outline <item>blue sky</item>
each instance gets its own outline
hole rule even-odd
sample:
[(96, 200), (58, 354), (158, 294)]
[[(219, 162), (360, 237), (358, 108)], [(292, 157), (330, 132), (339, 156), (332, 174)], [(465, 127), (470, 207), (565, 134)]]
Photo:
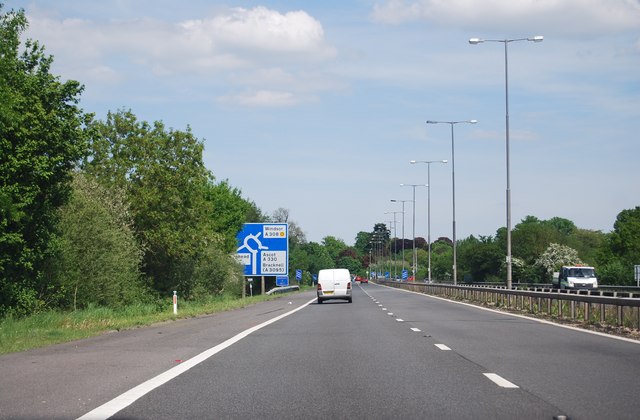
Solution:
[[(81, 107), (103, 119), (109, 110), (130, 109), (143, 121), (161, 120), (168, 126), (183, 131), (188, 125), (205, 144), (205, 163), (219, 181), (226, 179), (268, 214), (282, 206), (313, 242), (330, 235), (352, 244), (358, 231), (371, 231), (376, 222), (388, 223), (402, 206), (389, 200), (412, 200), (412, 189), (399, 184), (427, 184), (427, 164), (409, 165), (410, 160), (449, 160), (447, 164), (431, 164), (431, 239), (452, 235), (452, 190), (451, 135), (449, 124), (427, 125), (426, 120), (452, 121), (476, 119), (479, 123), (455, 125), (456, 230), (458, 239), (473, 235), (492, 235), (506, 223), (505, 92), (503, 43), (468, 44), (469, 38), (510, 39), (544, 35), (543, 43), (515, 42), (508, 45), (512, 214), (513, 226), (529, 214), (544, 220), (556, 216), (570, 219), (580, 228), (610, 232), (618, 212), (640, 205), (640, 2), (636, 0), (471, 0), (219, 1), (109, 0), (8, 1), (4, 9), (24, 8), (31, 24), (26, 36), (40, 41), (55, 58), (53, 73), (85, 84)], [(427, 237), (427, 190), (416, 188), (416, 236)], [(405, 203), (405, 237), (412, 237), (412, 204)], [(397, 233), (401, 237), (402, 224), (398, 213)]]

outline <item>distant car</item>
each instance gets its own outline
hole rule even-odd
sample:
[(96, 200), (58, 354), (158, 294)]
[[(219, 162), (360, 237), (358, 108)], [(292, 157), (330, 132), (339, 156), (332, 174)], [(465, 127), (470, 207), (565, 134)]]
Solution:
[(364, 283), (368, 283), (368, 279), (366, 277), (356, 276), (356, 282)]

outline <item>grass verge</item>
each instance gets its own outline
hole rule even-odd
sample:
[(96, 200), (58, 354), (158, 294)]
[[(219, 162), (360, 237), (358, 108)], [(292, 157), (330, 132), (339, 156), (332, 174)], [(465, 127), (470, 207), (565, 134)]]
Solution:
[(14, 319), (10, 317), (0, 320), (0, 354), (12, 353), (95, 336), (109, 331), (129, 329), (167, 321), (189, 318), (246, 307), (258, 302), (277, 299), (286, 295), (259, 295), (243, 299), (229, 296), (214, 297), (201, 301), (179, 301), (178, 315), (174, 315), (171, 299), (160, 309), (158, 305), (148, 304), (138, 304), (117, 309), (96, 307), (70, 312), (50, 311), (37, 314), (26, 318)]

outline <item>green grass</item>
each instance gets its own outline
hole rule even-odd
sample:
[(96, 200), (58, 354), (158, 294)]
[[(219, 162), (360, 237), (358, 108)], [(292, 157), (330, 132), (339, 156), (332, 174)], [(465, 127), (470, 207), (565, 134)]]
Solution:
[(12, 353), (90, 337), (102, 334), (109, 331), (129, 329), (169, 321), (200, 316), (245, 307), (258, 302), (276, 299), (284, 295), (271, 295), (273, 296), (261, 295), (250, 297), (244, 299), (226, 296), (214, 297), (201, 301), (178, 301), (178, 314), (174, 316), (172, 301), (168, 300), (166, 306), (159, 310), (158, 305), (148, 304), (138, 304), (116, 309), (96, 307), (70, 312), (49, 311), (37, 314), (26, 318), (14, 319), (10, 317), (0, 320), (0, 354)]

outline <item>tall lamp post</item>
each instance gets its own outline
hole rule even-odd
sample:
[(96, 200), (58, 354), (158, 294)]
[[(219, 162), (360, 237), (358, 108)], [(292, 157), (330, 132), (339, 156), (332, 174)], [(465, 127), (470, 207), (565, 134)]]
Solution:
[[(391, 255), (391, 245), (389, 242), (388, 255), (389, 273), (389, 277), (391, 277), (392, 270), (391, 269), (392, 260)], [(389, 232), (389, 236), (390, 236), (391, 230), (394, 225), (394, 221), (393, 220), (389, 220), (388, 223), (389, 229), (388, 227)], [(384, 213), (387, 214), (387, 212)], [(386, 245), (385, 248), (386, 250)], [(386, 275), (385, 278), (386, 280)]]
[(431, 189), (430, 172), (430, 164), (435, 163), (441, 163), (446, 164), (448, 160), (428, 161), (421, 161), (411, 160), (410, 163), (413, 164), (419, 163), (423, 163), (427, 164), (428, 172), (428, 183), (427, 181), (428, 189), (428, 230), (427, 234), (428, 250), (428, 282), (431, 283), (431, 247), (431, 231), (430, 227), (431, 225), (430, 218), (431, 220), (430, 203), (430, 193)]
[(412, 187), (413, 191), (413, 210), (412, 235), (413, 239), (412, 240), (412, 246), (413, 256), (412, 260), (414, 281), (416, 280), (417, 268), (417, 256), (415, 244), (416, 235), (415, 234), (415, 206), (416, 202), (415, 197), (415, 193), (416, 187), (429, 187), (425, 184), (400, 184), (400, 186), (407, 186)]
[(405, 221), (404, 217), (405, 213), (405, 202), (410, 202), (413, 200), (398, 200), (392, 199), (389, 201), (394, 202), (401, 202), (402, 204), (402, 215), (403, 213), (402, 220), (402, 270), (404, 273), (405, 256), (404, 247), (405, 231), (404, 233), (405, 225)]
[(485, 42), (500, 42), (504, 44), (505, 82), (505, 120), (506, 154), (506, 207), (507, 241), (507, 254), (506, 258), (507, 268), (507, 289), (512, 289), (512, 261), (511, 238), (511, 200), (510, 177), (510, 160), (509, 137), (509, 112), (508, 89), (508, 44), (512, 42), (521, 41), (528, 41), (538, 43), (543, 41), (544, 36), (532, 36), (534, 37), (511, 39), (502, 39), (504, 40), (473, 38), (469, 39), (469, 44), (476, 45)]
[(396, 214), (400, 213), (404, 213), (403, 212), (395, 211), (387, 211), (389, 212), (385, 212), (385, 214), (393, 214), (394, 220), (393, 219), (394, 233), (394, 255), (393, 259), (394, 271), (394, 280), (397, 280), (397, 267), (396, 263), (397, 247), (397, 227)]
[(428, 124), (449, 124), (451, 128), (451, 147), (452, 151), (451, 155), (452, 169), (452, 208), (453, 218), (452, 222), (453, 238), (452, 237), (453, 245), (453, 281), (454, 285), (457, 285), (457, 255), (456, 232), (455, 207), (455, 161), (454, 138), (454, 125), (462, 123), (476, 124), (477, 120), (446, 121), (434, 121), (430, 120), (425, 122)]

